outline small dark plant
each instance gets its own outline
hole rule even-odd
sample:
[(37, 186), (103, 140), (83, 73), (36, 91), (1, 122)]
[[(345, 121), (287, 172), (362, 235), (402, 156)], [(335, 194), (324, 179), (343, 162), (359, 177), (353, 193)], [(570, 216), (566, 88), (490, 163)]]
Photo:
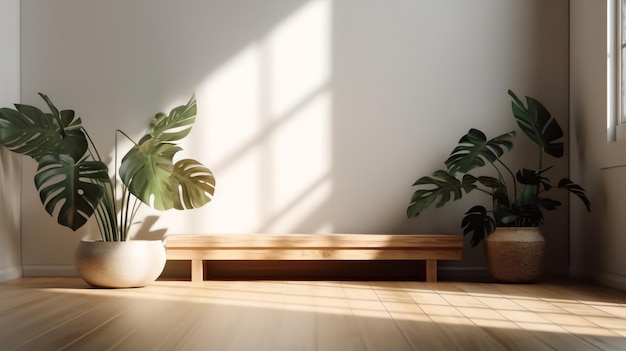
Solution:
[[(476, 205), (466, 212), (461, 224), (464, 235), (472, 233), (471, 246), (476, 246), (498, 226), (519, 227), (529, 227), (538, 226), (544, 222), (543, 210), (555, 210), (561, 203), (545, 196), (547, 192), (555, 188), (569, 191), (582, 200), (589, 212), (590, 204), (582, 187), (565, 178), (561, 179), (554, 188), (546, 174), (553, 166), (544, 166), (544, 153), (559, 159), (563, 154), (562, 130), (558, 123), (541, 103), (534, 98), (526, 97), (526, 106), (510, 89), (508, 93), (512, 98), (512, 111), (519, 127), (538, 147), (538, 165), (536, 169), (521, 169), (514, 173), (501, 159), (504, 153), (511, 150), (516, 132), (512, 131), (488, 140), (483, 132), (472, 128), (461, 138), (445, 163), (446, 169), (435, 171), (432, 175), (419, 178), (413, 185), (419, 187), (413, 194), (406, 213), (409, 218), (417, 217), (423, 210), (433, 204), (438, 208), (450, 201), (461, 199), (463, 195), (475, 190), (491, 196), (493, 209), (489, 212), (484, 206)], [(474, 176), (469, 172), (487, 165), (495, 169), (497, 176)]]

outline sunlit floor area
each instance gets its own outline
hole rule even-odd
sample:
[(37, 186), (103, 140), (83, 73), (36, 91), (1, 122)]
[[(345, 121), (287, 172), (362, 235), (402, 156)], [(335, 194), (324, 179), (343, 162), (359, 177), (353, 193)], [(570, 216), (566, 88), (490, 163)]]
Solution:
[(112, 290), (91, 288), (77, 278), (24, 278), (0, 285), (0, 350), (7, 350), (354, 350), (626, 350), (626, 294), (606, 288), (579, 284), (547, 284), (511, 285), (477, 283), (269, 281), (206, 281), (199, 283), (175, 281), (159, 281), (145, 288)]

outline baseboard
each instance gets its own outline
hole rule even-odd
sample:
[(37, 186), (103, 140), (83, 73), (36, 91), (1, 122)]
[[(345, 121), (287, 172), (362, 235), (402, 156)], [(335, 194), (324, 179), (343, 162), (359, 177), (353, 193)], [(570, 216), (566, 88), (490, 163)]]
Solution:
[[(448, 281), (484, 282), (494, 282), (490, 275), (487, 266), (463, 266), (445, 265), (441, 264), (438, 269), (438, 274), (439, 280)], [(546, 268), (541, 272), (540, 280), (548, 280), (563, 279), (568, 277), (567, 271), (557, 270)]]
[(21, 267), (17, 266), (12, 266), (10, 267), (0, 268), (0, 282), (4, 282), (15, 279), (20, 278), (22, 275), (22, 271)]
[(612, 273), (608, 273), (604, 272), (606, 273), (601, 273), (597, 274), (597, 282), (608, 287), (614, 288), (619, 290), (626, 291), (626, 276)]
[(22, 276), (27, 277), (74, 277), (79, 276), (74, 265), (22, 265)]

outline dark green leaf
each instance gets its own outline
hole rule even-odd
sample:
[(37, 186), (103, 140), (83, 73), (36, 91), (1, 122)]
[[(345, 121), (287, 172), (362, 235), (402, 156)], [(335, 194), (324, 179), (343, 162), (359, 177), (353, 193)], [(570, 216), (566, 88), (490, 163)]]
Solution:
[(547, 210), (556, 210), (558, 206), (562, 205), (561, 204), (560, 202), (552, 199), (544, 198), (538, 198), (536, 202), (537, 205)]
[(523, 206), (536, 203), (538, 193), (537, 190), (537, 186), (531, 185), (523, 185), (521, 191), (518, 195), (517, 203)]
[(80, 123), (80, 118), (76, 121), (74, 120), (75, 116), (75, 112), (72, 110), (64, 110), (60, 112), (60, 119), (63, 126), (69, 126), (73, 124), (73, 122), (75, 126), (77, 121), (79, 125)]
[(497, 222), (499, 226), (539, 226), (543, 221), (543, 215), (540, 208), (536, 203), (522, 206), (516, 204), (512, 204), (509, 207), (501, 206), (495, 210), (497, 215)]
[(530, 170), (525, 168), (517, 172), (516, 179), (522, 184), (537, 186), (537, 187), (541, 185), (545, 191), (551, 190), (552, 186), (549, 182), (549, 179), (541, 175), (548, 170), (553, 167), (549, 167), (540, 171)]
[(507, 226), (512, 224), (513, 223), (520, 217), (518, 213), (514, 212), (510, 207), (501, 207), (496, 210), (496, 211), (498, 218), (497, 222), (499, 226)]
[(558, 184), (558, 188), (565, 189), (572, 193), (581, 199), (586, 207), (587, 211), (590, 211), (590, 202), (586, 196), (585, 191), (581, 186), (574, 183), (570, 180), (566, 178), (560, 180)]
[(523, 103), (510, 89), (507, 93), (513, 98), (512, 105), (513, 114), (517, 121), (518, 125), (526, 135), (538, 145), (547, 153), (555, 157), (561, 157), (563, 154), (563, 143), (562, 141), (563, 133), (556, 119), (554, 119), (545, 107), (536, 99), (526, 96), (527, 108)]
[(477, 246), (485, 237), (487, 235), (494, 231), (496, 226), (494, 219), (488, 215), (486, 209), (482, 206), (475, 206), (465, 213), (466, 215), (462, 221), (462, 226), (464, 229), (463, 233), (466, 235), (472, 233), (471, 243), (473, 247)]
[(438, 170), (431, 176), (420, 177), (413, 185), (418, 186), (427, 185), (429, 189), (419, 189), (415, 191), (411, 199), (411, 203), (407, 209), (407, 215), (409, 218), (418, 216), (425, 208), (436, 202), (436, 207), (440, 207), (451, 200), (457, 200), (461, 198), (464, 190), (467, 193), (476, 188), (474, 183), (477, 179), (471, 176), (464, 177), (462, 181), (458, 179), (451, 174), (444, 170)]
[(516, 132), (511, 132), (501, 135), (490, 140), (487, 140), (485, 134), (476, 129), (470, 129), (467, 134), (460, 139), (457, 146), (452, 152), (449, 157), (445, 162), (448, 170), (452, 175), (458, 172), (465, 173), (475, 168), (483, 166), (488, 162), (492, 163), (504, 154), (505, 149), (510, 150), (513, 146), (513, 139)]
[(67, 154), (78, 160), (84, 156), (88, 147), (87, 140), (80, 126), (80, 119), (73, 120), (74, 111), (63, 111), (60, 117), (56, 118), (50, 114), (46, 114), (34, 106), (16, 104), (16, 110), (5, 108), (0, 109), (0, 144), (17, 153), (29, 156), (38, 161), (46, 155)]
[(510, 207), (510, 202), (509, 198), (508, 193), (505, 187), (501, 187), (499, 188), (495, 188), (494, 191), (492, 199), (493, 199), (495, 207), (502, 206), (506, 207)]
[(489, 188), (495, 189), (504, 188), (505, 188), (504, 184), (498, 179), (494, 177), (483, 176), (479, 176), (477, 179), (479, 183)]
[(540, 184), (541, 178), (541, 176), (535, 171), (524, 168), (516, 173), (516, 178), (521, 184), (536, 185)]
[(58, 110), (53, 104), (47, 95), (46, 95), (42, 93), (38, 93), (39, 96), (45, 101), (52, 113), (54, 117), (60, 117), (60, 114)]
[(41, 158), (35, 178), (35, 184), (40, 194), (40, 198), (47, 212), (60, 224), (75, 230), (82, 226), (94, 212), (104, 194), (104, 189), (101, 184), (109, 181), (107, 167), (104, 163), (97, 161), (85, 161), (77, 163), (70, 156), (63, 154), (59, 155), (48, 155)]

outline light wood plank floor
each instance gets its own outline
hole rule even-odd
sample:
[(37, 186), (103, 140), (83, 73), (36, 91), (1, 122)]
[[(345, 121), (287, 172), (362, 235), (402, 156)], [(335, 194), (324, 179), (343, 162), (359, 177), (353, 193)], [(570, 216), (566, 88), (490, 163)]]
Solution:
[(160, 281), (146, 288), (110, 290), (89, 288), (81, 280), (72, 278), (24, 278), (0, 285), (0, 350), (221, 350), (342, 350), (626, 350), (626, 293), (604, 288), (573, 284), (506, 285), (477, 283), (249, 281), (207, 281), (199, 283)]

